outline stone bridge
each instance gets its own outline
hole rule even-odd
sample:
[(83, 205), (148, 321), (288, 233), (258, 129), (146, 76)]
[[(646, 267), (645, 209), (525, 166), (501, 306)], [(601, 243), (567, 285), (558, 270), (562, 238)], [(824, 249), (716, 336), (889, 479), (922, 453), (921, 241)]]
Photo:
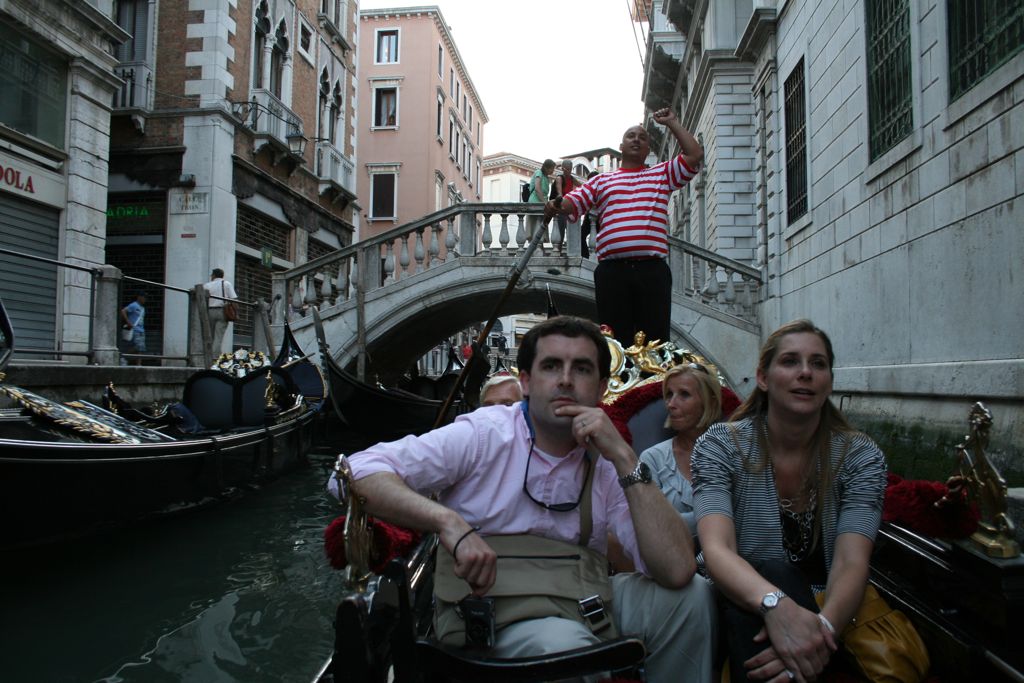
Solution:
[[(342, 365), (355, 364), (364, 353), (366, 373), (393, 379), (437, 343), (490, 317), (529, 239), (527, 227), (538, 219), (543, 207), (518, 203), (458, 204), (274, 276), (275, 321), (288, 310), (293, 332), (306, 350), (316, 349), (312, 318), (301, 311), (315, 305), (320, 308), (331, 353)], [(743, 394), (748, 393), (759, 344), (758, 307), (762, 282), (758, 270), (670, 237), (670, 265), (673, 271), (672, 340), (713, 360), (731, 385)], [(596, 319), (593, 285), (594, 259), (581, 257), (580, 226), (570, 222), (563, 236), (553, 221), (543, 244), (534, 254), (500, 315), (546, 311), (548, 287), (559, 312)]]

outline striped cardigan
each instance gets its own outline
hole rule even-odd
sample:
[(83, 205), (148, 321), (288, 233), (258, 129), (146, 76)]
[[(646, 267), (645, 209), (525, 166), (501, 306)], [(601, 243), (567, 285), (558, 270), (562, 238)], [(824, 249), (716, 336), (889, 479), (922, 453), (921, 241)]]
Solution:
[[(750, 418), (734, 423), (716, 423), (696, 443), (692, 457), (694, 504), (697, 519), (713, 514), (721, 514), (732, 518), (735, 525), (738, 554), (749, 562), (767, 559), (788, 559), (783, 545), (779, 505), (771, 462), (757, 471), (761, 455), (754, 423)], [(883, 454), (874, 442), (863, 433), (832, 434), (830, 453), (835, 475), (832, 487), (820, 500), (822, 505), (822, 536), (827, 570), (831, 570), (836, 536), (845, 533), (859, 533), (873, 540), (880, 525), (886, 481), (886, 465)]]

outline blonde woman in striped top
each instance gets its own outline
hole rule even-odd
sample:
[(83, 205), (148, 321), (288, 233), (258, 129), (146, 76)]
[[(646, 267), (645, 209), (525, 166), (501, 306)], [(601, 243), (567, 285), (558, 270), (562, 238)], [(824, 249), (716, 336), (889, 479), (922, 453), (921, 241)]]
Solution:
[[(760, 353), (756, 389), (727, 423), (714, 424), (695, 446), (692, 463), (698, 528), (708, 574), (718, 587), (732, 681), (814, 681), (830, 663), (841, 633), (859, 607), (868, 578), (868, 562), (880, 522), (886, 477), (884, 455), (868, 437), (854, 430), (831, 401), (834, 355), (829, 337), (808, 320), (797, 320), (771, 333)], [(820, 612), (814, 597), (815, 590), (826, 594)]]

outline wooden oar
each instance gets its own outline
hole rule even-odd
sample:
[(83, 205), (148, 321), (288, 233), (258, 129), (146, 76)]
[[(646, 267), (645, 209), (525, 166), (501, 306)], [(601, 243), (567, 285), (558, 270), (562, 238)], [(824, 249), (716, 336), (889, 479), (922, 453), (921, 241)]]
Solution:
[(540, 223), (534, 232), (523, 254), (513, 269), (507, 285), (501, 295), (488, 321), (477, 337), (473, 345), (474, 352), (462, 369), (456, 382), (443, 404), (435, 420), (433, 427), (435, 429), (443, 425), (445, 418), (453, 403), (456, 395), (463, 386), (470, 368), (473, 363), (480, 360), (480, 350), (487, 339), (506, 301), (519, 280), (528, 262), (543, 238), (545, 230), (550, 222), (550, 217)]

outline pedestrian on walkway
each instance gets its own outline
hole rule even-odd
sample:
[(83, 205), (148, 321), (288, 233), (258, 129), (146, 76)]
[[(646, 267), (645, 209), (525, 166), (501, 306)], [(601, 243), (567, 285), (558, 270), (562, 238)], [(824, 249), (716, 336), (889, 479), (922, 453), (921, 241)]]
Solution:
[(219, 268), (213, 268), (211, 275), (211, 280), (203, 285), (209, 294), (208, 303), (208, 314), (212, 335), (212, 350), (215, 357), (219, 356), (223, 351), (222, 347), (228, 321), (225, 316), (225, 299), (237, 299), (237, 295), (231, 282), (224, 279), (224, 271)]
[(597, 235), (596, 248), (599, 263), (594, 274), (598, 321), (611, 327), (617, 339), (625, 346), (632, 344), (636, 331), (644, 331), (648, 340), (668, 341), (670, 336), (671, 296), (671, 272), (666, 260), (668, 253), (668, 201), (670, 194), (694, 178), (703, 158), (703, 150), (692, 134), (683, 127), (672, 110), (666, 107), (653, 113), (653, 122), (669, 128), (679, 145), (680, 155), (651, 167), (645, 165), (650, 149), (649, 135), (644, 126), (636, 125), (625, 131), (620, 146), (622, 165), (617, 171), (600, 174), (558, 200), (549, 200), (545, 207), (545, 218), (561, 213), (576, 221), (594, 207), (599, 212), (600, 230)]
[[(135, 293), (133, 301), (120, 310), (120, 316), (122, 320), (124, 333), (124, 340), (126, 344), (126, 350), (131, 353), (138, 354), (146, 353), (145, 331), (144, 326), (146, 294), (140, 291)], [(142, 358), (132, 358), (130, 364), (138, 366), (142, 364)]]

